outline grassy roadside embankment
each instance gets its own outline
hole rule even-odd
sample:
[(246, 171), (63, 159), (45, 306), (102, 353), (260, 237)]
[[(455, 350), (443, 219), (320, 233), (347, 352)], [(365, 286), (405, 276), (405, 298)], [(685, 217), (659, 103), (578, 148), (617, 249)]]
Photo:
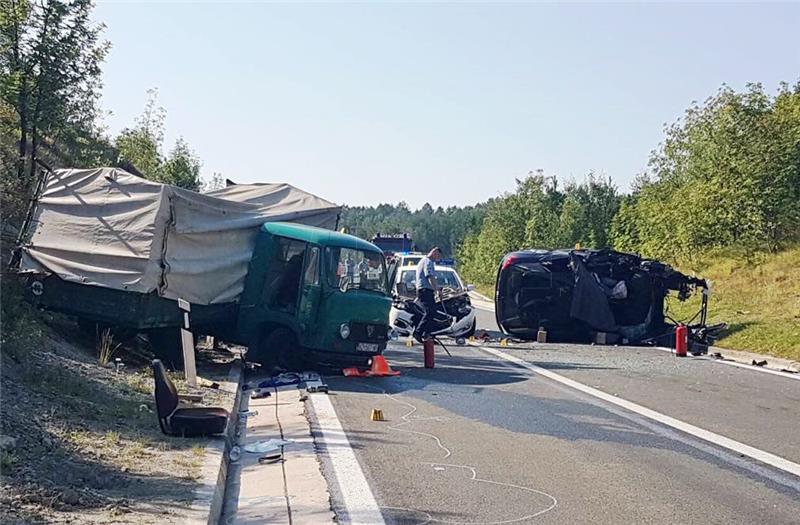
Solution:
[[(775, 254), (754, 255), (750, 260), (721, 253), (700, 257), (694, 262), (675, 265), (682, 271), (694, 273), (712, 281), (712, 292), (709, 302), (709, 324), (724, 322), (730, 327), (716, 345), (724, 348), (757, 352), (800, 361), (800, 246)], [(700, 297), (696, 296), (683, 304), (672, 298), (668, 303), (668, 314), (678, 320), (689, 319), (699, 309)]]
[[(686, 273), (693, 273), (712, 281), (712, 293), (709, 303), (708, 324), (724, 322), (730, 326), (716, 345), (724, 348), (756, 352), (800, 361), (800, 246), (775, 254), (762, 254), (749, 259), (723, 253), (709, 254), (690, 263), (676, 264), (677, 268)], [(684, 303), (677, 301), (673, 294), (667, 301), (667, 314), (677, 320), (688, 320), (699, 310), (701, 298), (699, 293)], [(476, 291), (490, 298), (494, 298), (494, 284), (476, 283)]]
[[(2, 349), (0, 361), (0, 523), (115, 523), (122, 524), (179, 523), (184, 521), (202, 465), (207, 440), (199, 438), (185, 439), (163, 435), (158, 426), (152, 392), (153, 382), (148, 353), (134, 342), (119, 348), (113, 356), (122, 358), (126, 366), (120, 370), (99, 364), (95, 337), (81, 333), (75, 324), (60, 316), (36, 312), (22, 301), (19, 293), (10, 284), (3, 287)], [(204, 402), (211, 405), (220, 404), (225, 392), (213, 390), (205, 393)], [(180, 388), (185, 384), (178, 375), (173, 375)], [(228, 373), (225, 364), (219, 367), (220, 373)]]

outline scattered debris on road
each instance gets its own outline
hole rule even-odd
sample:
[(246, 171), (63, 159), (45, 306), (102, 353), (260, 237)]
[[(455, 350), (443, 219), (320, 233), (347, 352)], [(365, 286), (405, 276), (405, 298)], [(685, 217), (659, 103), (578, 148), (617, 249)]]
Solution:
[(292, 441), (281, 439), (276, 439), (272, 438), (267, 440), (259, 441), (245, 445), (244, 448), (245, 452), (257, 454), (265, 454), (274, 450), (281, 450), (282, 452), (285, 446), (292, 444)]

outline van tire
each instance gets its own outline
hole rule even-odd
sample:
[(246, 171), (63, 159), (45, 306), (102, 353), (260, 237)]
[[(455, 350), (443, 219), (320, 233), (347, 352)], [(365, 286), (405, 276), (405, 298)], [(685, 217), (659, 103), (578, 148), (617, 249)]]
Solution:
[(277, 363), (280, 367), (289, 371), (302, 371), (303, 367), (303, 361), (300, 347), (297, 342), (297, 338), (293, 332), (289, 329), (284, 327), (278, 327), (266, 333), (260, 342), (257, 357), (264, 367), (268, 368)]
[(146, 332), (150, 343), (151, 349), (154, 355), (163, 362), (166, 367), (173, 370), (183, 370), (183, 356), (180, 329), (172, 327), (173, 328), (163, 328), (151, 329)]

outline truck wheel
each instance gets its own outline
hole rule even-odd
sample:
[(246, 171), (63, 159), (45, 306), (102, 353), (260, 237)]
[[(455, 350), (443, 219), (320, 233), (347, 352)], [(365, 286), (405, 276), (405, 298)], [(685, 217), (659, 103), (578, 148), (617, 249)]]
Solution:
[(266, 368), (276, 362), (280, 367), (290, 371), (302, 371), (303, 363), (301, 349), (293, 332), (287, 328), (279, 327), (269, 332), (260, 342), (257, 358)]
[(179, 328), (159, 328), (149, 330), (147, 333), (151, 348), (156, 357), (160, 359), (168, 369), (183, 370), (183, 359), (181, 337)]

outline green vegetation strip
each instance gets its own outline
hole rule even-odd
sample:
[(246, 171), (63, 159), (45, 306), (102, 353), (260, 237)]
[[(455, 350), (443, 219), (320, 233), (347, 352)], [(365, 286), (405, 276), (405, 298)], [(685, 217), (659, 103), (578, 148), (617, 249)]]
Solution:
[[(718, 342), (718, 346), (731, 349), (757, 352), (800, 361), (800, 248), (795, 248), (776, 254), (760, 255), (749, 258), (735, 258), (723, 253), (712, 255), (690, 264), (679, 265), (682, 271), (692, 271), (712, 281), (712, 294), (709, 305), (709, 323), (726, 322), (729, 326), (725, 337)], [(689, 302), (681, 303), (674, 299), (668, 303), (669, 315), (678, 320), (688, 319), (699, 309), (700, 297), (693, 297)]]

